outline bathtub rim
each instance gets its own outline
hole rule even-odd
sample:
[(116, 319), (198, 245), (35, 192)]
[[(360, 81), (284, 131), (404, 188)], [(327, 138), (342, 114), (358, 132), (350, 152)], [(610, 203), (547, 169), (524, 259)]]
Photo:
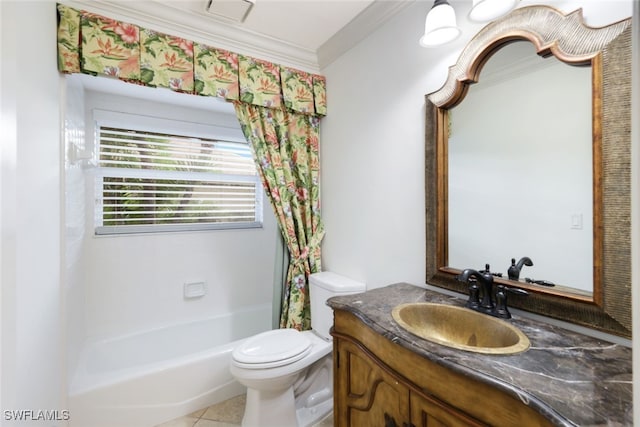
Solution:
[(246, 336), (196, 352), (155, 362), (96, 373), (89, 372), (87, 368), (89, 353), (97, 347), (120, 341), (131, 339), (141, 335), (157, 333), (173, 328), (178, 328), (200, 323), (215, 321), (216, 319), (233, 317), (244, 313), (259, 312), (263, 311), (271, 313), (271, 304), (262, 304), (242, 308), (235, 311), (200, 319), (192, 319), (132, 332), (116, 336), (96, 336), (85, 339), (82, 345), (80, 353), (77, 359), (77, 364), (68, 382), (68, 397), (70, 398), (102, 388), (115, 385), (125, 380), (141, 378), (164, 369), (185, 364), (196, 363), (215, 354), (229, 353), (229, 359), (234, 348), (249, 337), (259, 332), (248, 332)]

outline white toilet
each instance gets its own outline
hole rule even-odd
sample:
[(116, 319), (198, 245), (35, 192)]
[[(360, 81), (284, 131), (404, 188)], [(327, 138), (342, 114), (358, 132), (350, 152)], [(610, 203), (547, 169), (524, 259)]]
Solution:
[(231, 373), (242, 384), (247, 387), (247, 396), (244, 416), (242, 423), (242, 427), (306, 427), (317, 423), (331, 412), (333, 405), (333, 383), (332, 338), (329, 332), (333, 322), (333, 311), (326, 304), (327, 299), (334, 296), (351, 294), (366, 291), (365, 284), (328, 272), (311, 274), (309, 281), (312, 331), (301, 332), (293, 329), (279, 329), (265, 332), (248, 338), (232, 352)]

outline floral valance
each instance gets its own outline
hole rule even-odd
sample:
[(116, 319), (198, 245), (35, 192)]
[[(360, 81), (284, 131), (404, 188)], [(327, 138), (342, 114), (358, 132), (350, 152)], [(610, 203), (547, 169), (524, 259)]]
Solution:
[(326, 115), (326, 81), (324, 77), (231, 52), (151, 30), (66, 6), (58, 3), (58, 27), (57, 38), (59, 71), (65, 73), (81, 73), (110, 76), (126, 81), (152, 87), (165, 87), (177, 91), (205, 96), (215, 96), (231, 101), (237, 100), (251, 104), (274, 108), (286, 107), (291, 110), (307, 114)]

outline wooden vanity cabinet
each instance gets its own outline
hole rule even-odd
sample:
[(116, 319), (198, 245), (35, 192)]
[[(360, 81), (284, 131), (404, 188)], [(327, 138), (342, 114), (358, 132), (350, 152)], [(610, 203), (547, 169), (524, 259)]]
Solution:
[(333, 331), (334, 342), (334, 422), (337, 427), (376, 427), (503, 426), (547, 426), (551, 424), (538, 413), (514, 398), (483, 383), (449, 370), (389, 340), (371, 329), (354, 315), (344, 310), (335, 310)]

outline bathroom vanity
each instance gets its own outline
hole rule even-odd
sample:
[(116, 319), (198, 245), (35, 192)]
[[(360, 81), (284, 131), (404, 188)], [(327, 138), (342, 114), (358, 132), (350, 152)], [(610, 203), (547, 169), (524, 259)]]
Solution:
[(404, 283), (400, 283), (358, 294), (331, 298), (327, 304), (334, 309), (334, 418), (336, 426), (478, 426), (632, 426), (632, 365), (631, 348), (597, 339), (542, 322), (514, 315), (508, 322), (520, 329), (530, 340), (530, 348), (524, 352), (512, 355), (481, 354), (452, 348), (419, 338), (399, 326), (392, 317), (392, 308), (405, 303), (426, 302), (464, 306), (465, 300)]

